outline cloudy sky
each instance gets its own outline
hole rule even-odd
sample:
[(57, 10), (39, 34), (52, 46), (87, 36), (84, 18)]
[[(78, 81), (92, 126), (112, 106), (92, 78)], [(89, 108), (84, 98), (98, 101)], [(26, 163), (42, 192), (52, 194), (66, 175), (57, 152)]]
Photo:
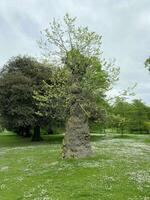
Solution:
[(54, 18), (62, 18), (66, 12), (78, 18), (77, 22), (81, 25), (88, 26), (92, 30), (102, 35), (102, 49), (104, 53), (103, 56), (108, 59), (116, 59), (116, 63), (121, 69), (120, 80), (113, 90), (114, 94), (121, 90), (126, 88), (134, 83), (138, 84), (135, 90), (136, 94), (136, 98), (141, 98), (145, 102), (150, 105), (150, 76), (144, 67), (144, 62), (146, 58), (150, 56), (150, 0), (54, 0), (0, 0), (0, 67), (11, 57), (20, 54), (26, 54), (38, 57), (40, 57), (40, 51), (36, 42), (40, 37), (40, 31), (48, 26), (48, 22)]

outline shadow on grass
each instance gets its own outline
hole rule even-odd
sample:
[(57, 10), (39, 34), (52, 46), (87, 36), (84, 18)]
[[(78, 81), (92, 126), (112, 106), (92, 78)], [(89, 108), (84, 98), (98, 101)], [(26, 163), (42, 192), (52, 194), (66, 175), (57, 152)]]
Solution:
[[(15, 135), (17, 134), (5, 135), (1, 134), (0, 137), (0, 147), (8, 147), (25, 146), (47, 144), (61, 144), (63, 140), (64, 136), (63, 134), (51, 135), (42, 135), (43, 141), (37, 141), (31, 142), (31, 138), (26, 138)], [(103, 135), (91, 135), (91, 141), (98, 141), (106, 138), (105, 137), (104, 135)]]

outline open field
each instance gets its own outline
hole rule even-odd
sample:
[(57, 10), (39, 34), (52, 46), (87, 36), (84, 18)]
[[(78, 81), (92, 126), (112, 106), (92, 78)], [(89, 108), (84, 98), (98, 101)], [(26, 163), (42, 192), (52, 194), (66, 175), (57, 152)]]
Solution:
[(75, 160), (62, 160), (60, 155), (61, 151), (61, 144), (62, 136), (48, 136), (45, 142), (39, 143), (32, 143), (27, 139), (23, 139), (13, 135), (0, 135), (0, 200), (150, 200), (150, 135), (128, 135), (122, 138), (118, 136), (97, 136), (93, 137), (92, 145), (95, 155), (91, 158)]

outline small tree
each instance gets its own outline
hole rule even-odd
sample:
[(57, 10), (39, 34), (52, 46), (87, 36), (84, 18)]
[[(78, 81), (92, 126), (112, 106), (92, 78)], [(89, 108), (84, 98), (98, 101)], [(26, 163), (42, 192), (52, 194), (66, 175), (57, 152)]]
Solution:
[(126, 100), (125, 102), (125, 98), (121, 97), (117, 97), (112, 107), (112, 111), (114, 115), (114, 119), (116, 116), (116, 118), (118, 122), (116, 126), (116, 129), (117, 127), (122, 134), (123, 134), (124, 130), (128, 130), (129, 128), (129, 123), (130, 113), (131, 107), (130, 102), (129, 104)]

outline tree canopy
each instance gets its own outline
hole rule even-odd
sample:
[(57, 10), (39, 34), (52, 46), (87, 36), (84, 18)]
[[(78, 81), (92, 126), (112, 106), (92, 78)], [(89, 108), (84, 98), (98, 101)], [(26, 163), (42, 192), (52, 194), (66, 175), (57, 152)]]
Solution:
[[(105, 94), (112, 86), (114, 82), (118, 80), (119, 68), (116, 68), (113, 64), (109, 63), (102, 59), (101, 52), (101, 36), (94, 32), (89, 31), (88, 27), (84, 27), (76, 26), (76, 18), (72, 18), (67, 14), (63, 18), (63, 23), (59, 22), (54, 19), (52, 23), (50, 23), (50, 27), (44, 30), (41, 40), (39, 44), (43, 51), (43, 55), (54, 64), (57, 68), (60, 67), (61, 71), (65, 69), (67, 73), (69, 86), (67, 87), (62, 87), (63, 84), (59, 85), (58, 87), (53, 88), (46, 85), (46, 91), (49, 87), (49, 92), (45, 91), (44, 98), (38, 93), (36, 94), (35, 98), (43, 102), (48, 106), (48, 102), (52, 102), (53, 97), (60, 99), (60, 94), (61, 94), (61, 100), (64, 95), (66, 101), (68, 118), (66, 126), (66, 133), (64, 141), (64, 153), (63, 151), (65, 157), (80, 156), (88, 155), (88, 152), (91, 152), (89, 142), (88, 119), (100, 119), (104, 116), (102, 111), (101, 102), (105, 101)], [(72, 129), (76, 130), (79, 125), (81, 127), (74, 138)], [(57, 90), (59, 86), (62, 93), (58, 93), (53, 90)], [(61, 79), (61, 83), (66, 83), (66, 82)], [(79, 122), (75, 124), (75, 118)], [(55, 100), (54, 105), (57, 100)], [(85, 132), (83, 129), (84, 126)], [(51, 103), (49, 106), (51, 107)]]
[(20, 134), (29, 134), (29, 130), (37, 124), (41, 124), (41, 120), (37, 114), (38, 108), (35, 100), (33, 97), (34, 91), (38, 90), (43, 80), (48, 81), (50, 77), (51, 72), (50, 68), (45, 66), (37, 61), (33, 58), (24, 56), (17, 56), (8, 61), (8, 62), (2, 69), (0, 75), (0, 110), (4, 125), (9, 129), (13, 130)]

